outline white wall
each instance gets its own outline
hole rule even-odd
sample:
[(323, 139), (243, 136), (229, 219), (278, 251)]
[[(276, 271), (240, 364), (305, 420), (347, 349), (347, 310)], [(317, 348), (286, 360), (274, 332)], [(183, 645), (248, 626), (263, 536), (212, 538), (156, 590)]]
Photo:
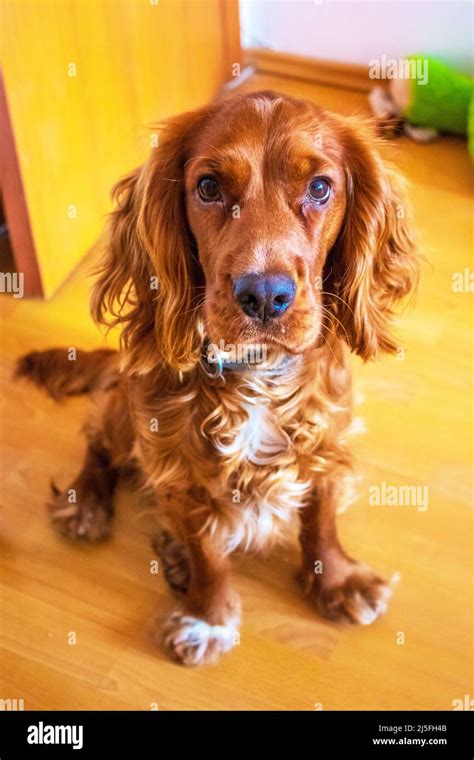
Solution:
[(242, 36), (244, 47), (261, 46), (280, 51), (321, 59), (368, 65), (368, 60), (385, 55), (390, 58), (399, 58), (418, 53), (438, 56), (443, 60), (468, 72), (472, 64), (472, 43), (473, 6), (470, 1), (454, 0), (399, 0), (395, 1), (373, 0), (350, 1), (344, 0), (240, 0)]

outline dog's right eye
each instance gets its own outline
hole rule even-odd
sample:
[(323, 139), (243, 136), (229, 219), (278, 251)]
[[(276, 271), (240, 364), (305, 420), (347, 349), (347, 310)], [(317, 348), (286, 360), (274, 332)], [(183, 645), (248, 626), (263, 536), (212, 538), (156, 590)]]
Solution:
[(323, 177), (316, 177), (311, 182), (308, 189), (308, 193), (312, 201), (313, 201), (318, 205), (323, 205), (328, 201), (331, 193), (331, 187), (328, 181)]
[(217, 201), (221, 199), (221, 193), (219, 183), (214, 178), (207, 176), (200, 178), (198, 185), (198, 192), (201, 200), (208, 203)]

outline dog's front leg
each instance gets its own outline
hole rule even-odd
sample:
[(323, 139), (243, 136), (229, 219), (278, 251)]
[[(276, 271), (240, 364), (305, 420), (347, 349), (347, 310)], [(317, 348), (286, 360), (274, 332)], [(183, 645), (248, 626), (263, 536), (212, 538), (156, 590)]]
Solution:
[(240, 620), (240, 597), (230, 586), (230, 563), (219, 544), (207, 534), (200, 534), (200, 522), (191, 509), (188, 516), (183, 518), (180, 532), (184, 542), (183, 548), (189, 566), (188, 571), (189, 578), (186, 591), (180, 596), (183, 607), (181, 611), (173, 613), (166, 622), (163, 631), (163, 639), (165, 647), (173, 658), (186, 665), (198, 665), (217, 661), (220, 655), (230, 650), (238, 641), (239, 636), (238, 631)]
[(303, 575), (305, 592), (316, 600), (317, 608), (322, 615), (331, 619), (348, 620), (355, 623), (370, 624), (386, 610), (391, 591), (390, 586), (369, 567), (350, 558), (342, 548), (338, 538), (336, 524), (336, 513), (343, 486), (341, 478), (336, 475), (322, 476), (315, 485), (309, 503), (300, 511), (300, 540), (303, 556)]

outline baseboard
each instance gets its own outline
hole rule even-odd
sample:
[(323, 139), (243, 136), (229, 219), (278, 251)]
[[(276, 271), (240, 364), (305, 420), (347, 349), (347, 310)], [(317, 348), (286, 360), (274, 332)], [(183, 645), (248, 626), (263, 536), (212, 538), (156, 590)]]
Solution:
[(364, 92), (369, 92), (374, 86), (373, 80), (369, 78), (368, 67), (355, 64), (349, 64), (330, 61), (319, 60), (292, 54), (278, 52), (263, 48), (248, 48), (243, 50), (244, 64), (253, 66), (257, 72), (265, 73), (304, 80), (326, 85)]

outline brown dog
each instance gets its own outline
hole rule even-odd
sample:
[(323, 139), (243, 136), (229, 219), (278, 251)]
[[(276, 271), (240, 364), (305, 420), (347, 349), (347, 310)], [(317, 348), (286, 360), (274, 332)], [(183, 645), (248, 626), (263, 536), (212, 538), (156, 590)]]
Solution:
[(109, 533), (114, 485), (121, 470), (133, 464), (143, 475), (143, 486), (155, 494), (159, 511), (171, 528), (156, 541), (168, 579), (181, 598), (181, 611), (173, 614), (165, 626), (164, 641), (171, 654), (186, 665), (209, 662), (235, 644), (241, 604), (230, 583), (229, 555), (235, 550), (263, 549), (280, 535), (295, 512), (299, 517), (305, 591), (313, 596), (320, 614), (367, 624), (384, 612), (391, 589), (371, 569), (347, 556), (338, 541), (335, 520), (351, 465), (345, 439), (351, 415), (350, 349), (366, 360), (396, 348), (389, 331), (393, 304), (415, 287), (418, 269), (402, 181), (381, 159), (369, 124), (328, 113), (310, 103), (267, 92), (234, 97), (168, 121), (148, 162), (117, 184), (108, 244), (93, 298), (93, 313), (98, 322), (122, 326), (122, 356), (105, 350), (81, 354), (71, 363), (62, 349), (28, 355), (20, 362), (19, 373), (31, 377), (56, 396), (93, 390), (99, 405), (87, 428), (88, 448), (84, 467), (73, 485), (78, 501), (71, 507), (64, 494), (57, 493), (51, 506), (55, 523), (68, 535), (97, 539)]

